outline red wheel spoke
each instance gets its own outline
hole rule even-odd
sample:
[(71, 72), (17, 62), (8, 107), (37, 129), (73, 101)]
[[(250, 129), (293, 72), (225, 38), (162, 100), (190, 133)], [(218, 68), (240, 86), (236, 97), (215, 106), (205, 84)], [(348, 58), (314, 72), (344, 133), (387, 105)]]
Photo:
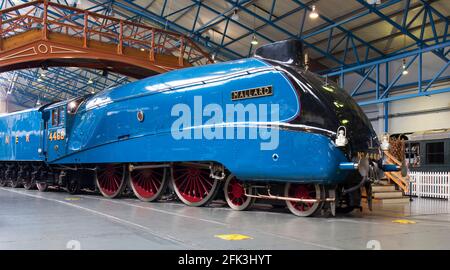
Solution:
[(182, 187), (185, 187), (181, 190), (185, 193), (189, 195), (189, 191), (192, 185), (192, 181), (193, 182), (190, 176), (187, 176), (185, 185)]
[(204, 182), (206, 182), (206, 180), (202, 181), (201, 178), (198, 182), (199, 189), (201, 189), (201, 193), (199, 193), (203, 195), (208, 193), (208, 189), (206, 187)]
[(200, 176), (200, 178), (204, 181), (202, 182), (206, 182), (209, 186), (210, 187), (214, 184), (210, 182), (211, 180), (208, 176), (208, 178), (203, 177), (205, 176)]
[(187, 170), (186, 172), (181, 175), (180, 175), (176, 177), (175, 176), (176, 181), (179, 181), (181, 179), (185, 179), (189, 174), (189, 173)]
[(192, 195), (195, 197), (201, 197), (202, 195), (200, 188), (199, 183), (200, 180), (198, 176), (196, 177), (194, 177), (194, 181), (192, 181), (193, 183)]

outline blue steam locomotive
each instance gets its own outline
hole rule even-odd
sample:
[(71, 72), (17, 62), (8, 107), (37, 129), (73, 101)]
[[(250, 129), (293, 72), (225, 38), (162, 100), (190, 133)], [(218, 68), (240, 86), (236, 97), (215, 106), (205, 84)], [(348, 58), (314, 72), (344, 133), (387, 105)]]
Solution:
[(183, 69), (166, 73), (91, 95), (0, 116), (0, 185), (23, 186), (28, 189), (36, 186), (41, 192), (51, 185), (63, 186), (69, 193), (76, 193), (82, 188), (95, 187), (104, 197), (113, 198), (120, 196), (127, 188), (143, 201), (156, 201), (171, 189), (183, 203), (192, 206), (206, 206), (221, 190), (229, 206), (237, 210), (248, 209), (256, 199), (283, 201), (296, 216), (308, 216), (328, 210), (332, 213), (360, 208), (362, 186), (370, 193), (370, 180), (376, 178), (379, 170), (399, 170), (394, 166), (383, 164), (379, 141), (366, 116), (350, 96), (331, 82), (327, 82), (303, 68), (302, 47), (298, 41), (289, 40), (260, 47), (253, 58)]

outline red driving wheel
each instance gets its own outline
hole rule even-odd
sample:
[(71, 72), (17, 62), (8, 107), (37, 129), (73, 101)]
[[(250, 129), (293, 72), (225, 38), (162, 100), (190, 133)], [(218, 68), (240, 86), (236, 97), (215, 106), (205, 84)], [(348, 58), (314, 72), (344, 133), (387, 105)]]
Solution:
[(175, 192), (180, 200), (187, 205), (192, 206), (205, 206), (214, 198), (219, 188), (219, 181), (210, 177), (210, 170), (205, 168), (190, 166), (174, 166), (172, 169), (172, 181)]
[(314, 199), (318, 201), (314, 202), (306, 202), (286, 201), (288, 207), (291, 212), (296, 215), (305, 217), (310, 216), (316, 213), (322, 206), (321, 197), (322, 194), (320, 186), (316, 184), (307, 184), (287, 183), (285, 187), (285, 197), (300, 199)]
[(133, 170), (130, 174), (130, 184), (136, 197), (143, 201), (154, 201), (160, 198), (167, 185), (166, 168), (148, 168), (144, 169)]
[(251, 207), (255, 200), (255, 198), (250, 197), (245, 194), (251, 194), (251, 188), (246, 192), (243, 182), (238, 179), (233, 175), (229, 175), (225, 183), (224, 189), (224, 193), (227, 203), (232, 209), (237, 210), (241, 210), (239, 211), (245, 210)]
[(126, 169), (125, 165), (119, 164), (109, 164), (105, 165), (101, 165), (97, 167), (96, 174), (96, 183), (99, 190), (104, 197), (110, 198), (114, 198), (120, 196), (123, 191), (125, 187), (125, 179)]

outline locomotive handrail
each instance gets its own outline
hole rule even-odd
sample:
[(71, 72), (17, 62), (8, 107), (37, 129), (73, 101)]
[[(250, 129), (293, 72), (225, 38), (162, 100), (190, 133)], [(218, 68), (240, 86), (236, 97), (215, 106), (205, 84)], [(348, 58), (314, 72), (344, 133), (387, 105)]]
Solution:
[[(385, 172), (385, 174), (388, 178), (390, 180), (397, 184), (401, 189), (402, 191), (407, 192), (409, 187), (408, 182), (408, 176), (404, 177), (403, 178), (400, 172)], [(399, 166), (402, 166), (402, 163), (390, 153), (388, 151), (384, 151), (385, 157), (386, 155), (388, 163), (393, 163)]]
[(408, 190), (408, 185), (405, 179), (397, 172), (385, 172), (385, 174), (388, 178), (390, 180), (397, 184), (402, 191), (407, 192)]
[(177, 64), (180, 68), (187, 65), (213, 63), (212, 58), (188, 37), (184, 35), (142, 24), (108, 16), (90, 11), (67, 6), (45, 0), (38, 0), (31, 2), (0, 10), (0, 52), (4, 50), (2, 41), (6, 38), (31, 30), (41, 30), (43, 40), (47, 40), (51, 34), (57, 33), (64, 34), (81, 39), (84, 48), (88, 48), (90, 41), (99, 41), (116, 46), (116, 53), (120, 55), (124, 53), (125, 48), (134, 48), (146, 53), (148, 61), (154, 62), (157, 54), (174, 56), (178, 58)]
[(384, 152), (386, 156), (396, 164), (400, 166), (403, 164), (398, 160), (391, 154), (387, 151)]

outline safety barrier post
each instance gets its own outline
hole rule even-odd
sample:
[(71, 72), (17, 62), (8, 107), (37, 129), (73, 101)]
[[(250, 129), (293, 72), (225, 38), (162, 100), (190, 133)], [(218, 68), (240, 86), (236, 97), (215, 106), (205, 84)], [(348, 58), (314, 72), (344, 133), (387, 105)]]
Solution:
[(417, 174), (416, 181), (416, 195), (419, 199), (420, 198), (421, 192), (421, 184), (422, 172), (418, 172)]
[(450, 200), (450, 172), (447, 173), (446, 181), (447, 195), (447, 199)]
[(412, 198), (413, 194), (413, 178), (414, 174), (410, 173), (408, 177), (407, 176), (408, 192), (410, 202), (414, 201), (413, 200)]

